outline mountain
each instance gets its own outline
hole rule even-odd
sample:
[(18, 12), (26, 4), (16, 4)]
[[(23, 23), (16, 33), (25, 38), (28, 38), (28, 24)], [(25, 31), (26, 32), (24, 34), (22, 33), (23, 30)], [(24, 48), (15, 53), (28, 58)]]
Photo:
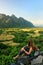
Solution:
[(21, 17), (18, 18), (14, 15), (8, 16), (10, 15), (0, 14), (0, 28), (25, 28), (30, 27), (34, 27), (34, 25), (30, 22)]

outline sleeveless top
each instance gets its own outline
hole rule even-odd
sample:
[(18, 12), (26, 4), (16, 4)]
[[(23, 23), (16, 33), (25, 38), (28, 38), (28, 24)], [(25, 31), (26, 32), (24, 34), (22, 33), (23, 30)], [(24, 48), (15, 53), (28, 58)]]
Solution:
[[(24, 48), (28, 53), (30, 48), (27, 46), (25, 46)], [(35, 50), (33, 50), (29, 56), (34, 56)], [(27, 55), (27, 54), (26, 53), (26, 55)]]
[[(20, 51), (19, 54), (20, 55), (24, 54), (23, 53), (27, 56), (34, 56), (35, 51), (32, 51), (30, 55), (27, 55), (24, 51)], [(27, 46), (29, 45), (25, 46), (24, 47), (24, 48), (28, 53), (30, 48)]]

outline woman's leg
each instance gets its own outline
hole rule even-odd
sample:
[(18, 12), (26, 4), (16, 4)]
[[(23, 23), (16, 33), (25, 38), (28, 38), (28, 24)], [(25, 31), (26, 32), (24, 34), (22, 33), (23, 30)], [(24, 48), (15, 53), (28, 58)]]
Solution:
[(14, 59), (14, 60), (18, 58), (20, 56), (18, 55), (12, 58)]

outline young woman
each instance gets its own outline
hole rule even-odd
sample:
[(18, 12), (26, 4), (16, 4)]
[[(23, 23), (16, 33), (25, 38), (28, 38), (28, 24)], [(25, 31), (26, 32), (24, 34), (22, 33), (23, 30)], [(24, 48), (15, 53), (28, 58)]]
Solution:
[(21, 49), (18, 55), (15, 57), (12, 59), (17, 59), (19, 56), (20, 55), (24, 54), (23, 53), (28, 56), (32, 55), (30, 54), (33, 53), (34, 50), (36, 56), (36, 54), (38, 54), (39, 49), (38, 48), (34, 43), (32, 39), (29, 39), (31, 40), (27, 43), (29, 44), (27, 45), (22, 48)]

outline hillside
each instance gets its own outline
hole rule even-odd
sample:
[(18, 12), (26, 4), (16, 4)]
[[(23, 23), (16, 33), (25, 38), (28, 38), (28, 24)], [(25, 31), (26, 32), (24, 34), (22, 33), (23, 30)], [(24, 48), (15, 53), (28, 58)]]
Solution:
[[(29, 41), (32, 37), (32, 39), (36, 45), (37, 45), (41, 52), (42, 50), (43, 52), (43, 28), (0, 28), (0, 65), (11, 65), (11, 63), (15, 63), (15, 61), (17, 61), (12, 58), (15, 57), (19, 52), (22, 47), (28, 44)], [(43, 65), (43, 61), (40, 59), (43, 58), (43, 57), (39, 57), (35, 58), (32, 62), (32, 65)], [(33, 58), (33, 55), (32, 56)], [(26, 60), (26, 57), (25, 58)], [(38, 63), (37, 64), (37, 62), (38, 62)], [(39, 63), (41, 64), (38, 64)], [(17, 63), (17, 65), (18, 65), (18, 64)]]
[(28, 21), (21, 17), (18, 18), (14, 15), (8, 16), (10, 15), (0, 14), (0, 28), (23, 28), (34, 27), (34, 25), (29, 21)]

